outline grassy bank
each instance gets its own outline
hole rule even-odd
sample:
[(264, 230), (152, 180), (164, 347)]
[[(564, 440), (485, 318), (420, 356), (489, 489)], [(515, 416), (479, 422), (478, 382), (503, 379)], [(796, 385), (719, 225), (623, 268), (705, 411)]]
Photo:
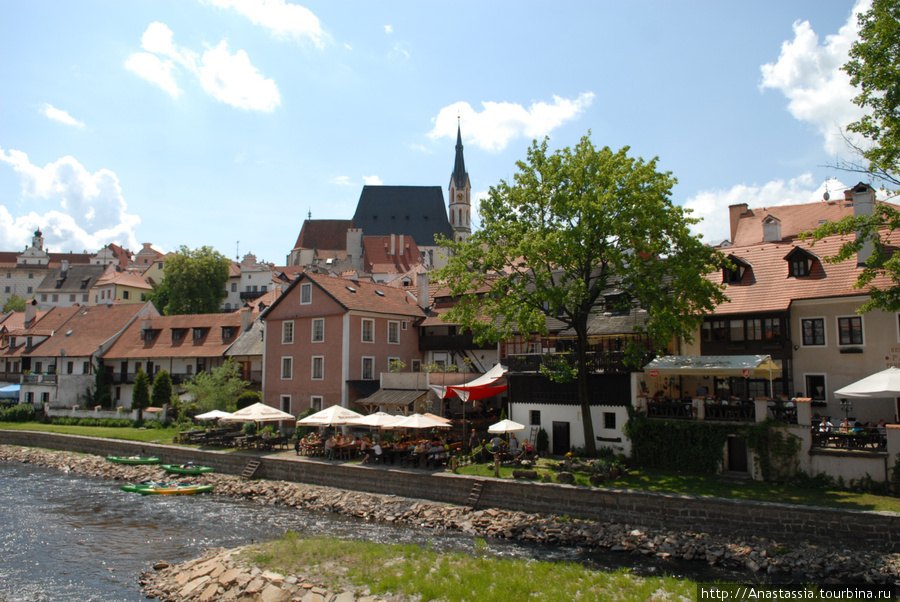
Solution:
[(44, 424), (35, 422), (21, 423), (0, 422), (0, 429), (7, 430), (24, 430), (77, 435), (102, 438), (135, 441), (149, 443), (172, 444), (174, 439), (178, 434), (178, 430), (174, 428), (145, 428), (123, 427), (94, 427), (67, 425)]
[(474, 555), (440, 552), (411, 545), (385, 545), (362, 541), (346, 541), (329, 538), (302, 539), (288, 532), (283, 538), (255, 546), (254, 552), (248, 552), (246, 558), (257, 566), (284, 574), (301, 574), (336, 590), (351, 586), (366, 587), (375, 595), (397, 594), (429, 600), (463, 601), (468, 600), (516, 600), (535, 599), (552, 601), (605, 600), (694, 599), (697, 584), (684, 578), (656, 577), (638, 577), (626, 570), (608, 571), (591, 570), (575, 563), (562, 563), (517, 559), (499, 559), (480, 553), (478, 541)]

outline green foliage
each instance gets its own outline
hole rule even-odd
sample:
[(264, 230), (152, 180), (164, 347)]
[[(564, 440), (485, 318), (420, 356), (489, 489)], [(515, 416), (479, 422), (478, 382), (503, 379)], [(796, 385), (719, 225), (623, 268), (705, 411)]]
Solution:
[(68, 416), (61, 416), (51, 418), (51, 424), (58, 425), (80, 426), (87, 427), (121, 428), (134, 426), (134, 421), (127, 419), (93, 418), (80, 418)]
[(4, 409), (0, 409), (0, 422), (28, 422), (35, 419), (35, 410), (33, 404), (18, 404)]
[(644, 413), (629, 407), (629, 419), (623, 428), (623, 432), (632, 442), (632, 460), (635, 465), (660, 469), (679, 470), (709, 474), (714, 474), (722, 468), (724, 461), (724, 451), (728, 436), (737, 433), (733, 425), (704, 422), (648, 419)]
[(150, 406), (150, 379), (146, 372), (139, 369), (135, 376), (133, 388), (133, 394), (131, 408), (137, 410), (142, 410)]
[(230, 270), (230, 260), (210, 247), (206, 246), (193, 250), (183, 245), (178, 252), (165, 260), (163, 281), (151, 292), (150, 299), (162, 314), (167, 315), (218, 313), (222, 302), (227, 295), (226, 286)]
[(156, 375), (153, 382), (152, 397), (152, 404), (156, 407), (163, 407), (167, 404), (171, 403), (173, 394), (173, 388), (171, 376), (167, 370), (160, 370)]
[(96, 364), (94, 365), (95, 383), (92, 401), (94, 405), (98, 405), (105, 409), (113, 409), (113, 401), (110, 388), (111, 384), (111, 379), (102, 359), (98, 359)]
[(549, 450), (549, 438), (548, 434), (544, 428), (540, 428), (538, 432), (536, 437), (536, 441), (534, 445), (536, 452), (540, 454), (546, 454)]
[(262, 401), (262, 398), (259, 392), (255, 391), (245, 391), (237, 398), (236, 405), (236, 411), (253, 405)]
[(783, 425), (768, 419), (744, 430), (747, 446), (756, 453), (756, 469), (766, 482), (777, 483), (789, 482), (800, 471), (799, 454), (802, 442), (800, 438), (792, 435)]
[(863, 157), (869, 161), (869, 172), (895, 185), (900, 184), (897, 175), (900, 164), (900, 71), (898, 59), (900, 55), (900, 4), (895, 0), (873, 0), (871, 8), (866, 12), (858, 15), (859, 39), (850, 47), (850, 60), (842, 67), (850, 76), (851, 82), (860, 92), (852, 101), (868, 112), (861, 119), (848, 125), (848, 130), (858, 133), (871, 142), (871, 146), (862, 151)]
[(563, 384), (573, 382), (577, 379), (578, 367), (569, 362), (567, 356), (561, 355), (544, 355), (539, 368), (540, 373), (553, 382)]
[(397, 373), (401, 372), (405, 370), (407, 366), (407, 364), (401, 360), (395, 359), (390, 361), (389, 370), (392, 373)]
[(12, 311), (17, 312), (24, 312), (26, 308), (26, 300), (20, 297), (13, 293), (8, 300), (7, 300), (2, 309), (2, 313), (7, 313)]
[(192, 397), (201, 413), (215, 409), (233, 412), (236, 408), (236, 400), (251, 384), (241, 379), (240, 367), (231, 358), (227, 358), (223, 365), (208, 372), (199, 372), (189, 381), (185, 382), (183, 386)]
[[(519, 161), (512, 185), (504, 180), (492, 188), (480, 208), (482, 228), (465, 241), (439, 241), (450, 248), (449, 264), (435, 273), (434, 280), (446, 282), (452, 295), (461, 298), (442, 318), (471, 329), (478, 342), (495, 342), (522, 333), (545, 333), (547, 318), (559, 320), (574, 332), (579, 401), (588, 455), (596, 453), (587, 386), (588, 326), (590, 315), (598, 310), (647, 309), (647, 322), (634, 328), (645, 332), (656, 348), (663, 348), (676, 336), (690, 341), (705, 315), (724, 299), (722, 286), (704, 276), (720, 267), (724, 257), (692, 234), (689, 228), (700, 221), (670, 199), (675, 180), (671, 173), (657, 171), (657, 161), (628, 157), (628, 146), (614, 152), (607, 147), (597, 150), (586, 135), (575, 147), (549, 152), (547, 139), (533, 142), (524, 161)], [(474, 296), (473, 290), (487, 291)], [(634, 350), (628, 357), (635, 362)]]
[(257, 434), (257, 424), (254, 422), (244, 422), (241, 429), (244, 435), (248, 435), (249, 436)]

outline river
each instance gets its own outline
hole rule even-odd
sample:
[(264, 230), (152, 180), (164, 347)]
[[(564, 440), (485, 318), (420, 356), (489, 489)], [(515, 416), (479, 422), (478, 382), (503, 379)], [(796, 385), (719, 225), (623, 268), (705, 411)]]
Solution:
[[(197, 557), (208, 547), (235, 547), (274, 538), (292, 530), (302, 537), (320, 535), (393, 543), (414, 543), (444, 550), (472, 551), (476, 547), (474, 537), (456, 533), (440, 533), (378, 524), (340, 516), (222, 499), (211, 495), (183, 496), (144, 496), (120, 491), (121, 482), (73, 474), (27, 464), (0, 462), (0, 602), (143, 601), (138, 577), (158, 560), (176, 564)], [(633, 564), (635, 557), (614, 553), (586, 553), (575, 549), (528, 546), (504, 540), (489, 540), (486, 547), (496, 555), (585, 562), (598, 568), (616, 568)], [(712, 570), (701, 563), (673, 563), (641, 558), (636, 573), (690, 574), (694, 579), (736, 579), (738, 575)]]

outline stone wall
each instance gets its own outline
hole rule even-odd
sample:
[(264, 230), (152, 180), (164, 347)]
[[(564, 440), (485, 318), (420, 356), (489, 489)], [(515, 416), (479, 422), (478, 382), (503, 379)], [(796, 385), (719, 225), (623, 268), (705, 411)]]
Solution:
[(248, 461), (256, 459), (262, 461), (254, 477), (297, 482), (465, 505), (475, 481), (485, 482), (478, 506), (559, 515), (659, 529), (676, 529), (717, 534), (765, 537), (783, 541), (802, 541), (900, 553), (900, 514), (837, 509), (606, 489), (490, 478), (482, 479), (448, 473), (426, 473), (299, 459), (291, 454), (283, 456), (262, 456), (235, 452), (205, 451), (177, 446), (141, 443), (46, 433), (0, 430), (0, 444), (27, 446), (79, 452), (97, 455), (156, 455), (166, 463), (193, 462), (210, 466), (225, 474), (240, 474)]

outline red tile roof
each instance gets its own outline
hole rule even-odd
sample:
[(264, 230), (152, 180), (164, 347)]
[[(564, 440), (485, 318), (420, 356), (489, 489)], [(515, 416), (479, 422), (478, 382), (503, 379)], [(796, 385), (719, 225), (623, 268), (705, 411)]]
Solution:
[[(417, 304), (415, 298), (406, 291), (378, 283), (359, 282), (329, 275), (306, 273), (292, 283), (288, 291), (292, 291), (298, 287), (301, 282), (311, 282), (329, 295), (347, 311), (363, 311), (382, 314), (399, 315), (417, 318), (424, 317), (425, 313)], [(266, 312), (286, 300), (290, 295), (284, 294)]]
[[(234, 343), (240, 332), (241, 319), (240, 312), (226, 313), (167, 316), (159, 316), (149, 319), (150, 328), (158, 332), (151, 340), (143, 340), (142, 331), (145, 320), (136, 320), (110, 349), (102, 357), (111, 359), (130, 358), (180, 358), (219, 357), (223, 355), (228, 346)], [(227, 339), (222, 338), (222, 327), (232, 327), (233, 336)], [(193, 331), (196, 327), (204, 330), (203, 336), (198, 339), (193, 339)], [(173, 341), (172, 330), (184, 330), (183, 336)]]
[[(411, 236), (363, 236), (363, 243), (365, 262), (365, 272), (383, 274), (404, 274), (423, 261), (421, 253)], [(390, 253), (393, 247), (394, 252)]]
[(316, 220), (306, 219), (303, 224), (294, 249), (342, 250), (346, 250), (346, 242), (347, 230), (352, 227), (352, 220)]
[(65, 356), (74, 357), (85, 357), (93, 355), (101, 345), (124, 329), (132, 319), (140, 322), (139, 315), (148, 313), (152, 315), (159, 314), (152, 304), (117, 304), (79, 307), (77, 312), (58, 329), (52, 337), (39, 345), (30, 355), (53, 357), (62, 356), (65, 350)]

